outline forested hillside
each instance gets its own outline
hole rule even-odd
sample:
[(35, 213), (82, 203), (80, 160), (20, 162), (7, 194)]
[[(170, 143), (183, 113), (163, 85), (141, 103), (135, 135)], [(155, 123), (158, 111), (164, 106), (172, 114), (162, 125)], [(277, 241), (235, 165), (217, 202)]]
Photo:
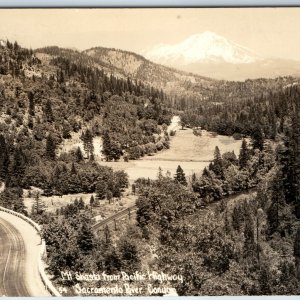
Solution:
[(293, 85), (284, 85), (290, 80), (287, 78), (277, 78), (278, 85), (274, 82), (276, 86), (272, 92), (272, 82), (268, 82), (265, 92), (258, 93), (257, 96), (247, 96), (248, 93), (241, 97), (235, 97), (221, 103), (198, 103), (192, 110), (187, 109), (183, 115), (183, 122), (192, 126), (200, 126), (206, 129), (218, 132), (218, 133), (231, 135), (235, 134), (244, 135), (260, 134), (268, 138), (275, 139), (277, 135), (283, 134), (290, 127), (291, 121), (291, 116), (298, 94), (299, 85), (296, 81)]
[[(1, 156), (0, 161), (1, 180), (6, 182), (6, 188), (27, 188), (34, 186), (41, 188), (48, 194), (59, 194), (79, 192), (93, 192), (98, 181), (107, 180), (117, 181), (118, 174), (108, 168), (98, 166), (94, 161), (94, 152), (100, 153), (100, 149), (94, 149), (92, 139), (97, 135), (103, 137), (103, 155), (108, 160), (118, 160), (122, 155), (127, 159), (135, 159), (145, 154), (168, 147), (168, 137), (165, 129), (171, 118), (170, 113), (164, 102), (166, 95), (161, 91), (141, 83), (134, 82), (130, 79), (118, 79), (112, 75), (108, 76), (102, 71), (80, 61), (72, 61), (66, 57), (57, 55), (45, 61), (37, 58), (33, 51), (22, 48), (17, 44), (8, 42), (0, 48), (0, 106), (1, 110), (0, 139)], [(63, 141), (71, 138), (75, 132), (80, 132), (84, 147), (84, 154), (79, 148), (75, 152), (65, 153), (57, 150)], [(110, 187), (114, 194), (119, 192), (113, 191), (122, 187)]]

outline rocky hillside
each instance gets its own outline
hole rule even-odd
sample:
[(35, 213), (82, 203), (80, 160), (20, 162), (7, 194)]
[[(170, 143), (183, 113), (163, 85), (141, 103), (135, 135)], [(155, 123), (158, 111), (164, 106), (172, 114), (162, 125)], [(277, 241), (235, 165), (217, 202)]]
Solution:
[(210, 86), (213, 84), (214, 80), (207, 77), (200, 76), (176, 70), (177, 69), (170, 68), (154, 63), (135, 53), (121, 50), (98, 47), (84, 51), (84, 53), (94, 58), (99, 63), (103, 62), (110, 66), (111, 70), (118, 69), (124, 76), (128, 76), (148, 83), (160, 88), (166, 89), (170, 91), (175, 87), (183, 87), (185, 82), (202, 84), (204, 86)]

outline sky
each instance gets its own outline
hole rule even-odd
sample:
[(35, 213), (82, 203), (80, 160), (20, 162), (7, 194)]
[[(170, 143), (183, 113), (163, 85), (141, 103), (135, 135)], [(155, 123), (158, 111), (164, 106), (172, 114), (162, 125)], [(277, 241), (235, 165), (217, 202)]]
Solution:
[(110, 47), (142, 53), (161, 43), (172, 44), (179, 43), (193, 34), (201, 33), (205, 31), (211, 31), (235, 42), (251, 49), (261, 56), (269, 58), (273, 57), (300, 60), (300, 8), (178, 8), (176, 9), (0, 9), (0, 39), (16, 40), (20, 44), (25, 47), (37, 48), (52, 45), (74, 48), (82, 50), (97, 46)]

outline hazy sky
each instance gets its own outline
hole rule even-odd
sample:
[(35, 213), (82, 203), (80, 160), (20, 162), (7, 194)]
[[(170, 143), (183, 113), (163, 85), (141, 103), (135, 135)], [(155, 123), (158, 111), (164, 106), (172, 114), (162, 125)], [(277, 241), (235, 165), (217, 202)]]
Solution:
[(193, 9), (36, 9), (0, 10), (0, 39), (16, 40), (23, 46), (35, 48), (50, 45), (56, 45), (64, 47), (74, 47), (81, 50), (96, 46), (114, 47), (140, 53), (160, 43), (178, 43), (193, 34), (211, 31), (223, 36), (251, 49), (264, 57), (279, 57), (300, 60), (300, 8), (246, 8), (224, 9), (197, 8)]

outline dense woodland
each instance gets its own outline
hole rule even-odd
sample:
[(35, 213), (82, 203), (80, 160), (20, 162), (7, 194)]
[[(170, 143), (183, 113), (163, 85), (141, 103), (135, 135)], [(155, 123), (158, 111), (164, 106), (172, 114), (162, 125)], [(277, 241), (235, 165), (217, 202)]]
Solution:
[[(274, 139), (290, 127), (291, 119), (291, 115), (294, 108), (294, 102), (298, 100), (299, 92), (298, 84), (294, 83), (293, 85), (287, 83), (293, 81), (291, 78), (277, 78), (278, 86), (275, 79), (273, 83), (277, 87), (270, 91), (267, 87), (265, 93), (257, 92), (255, 96), (231, 98), (226, 101), (205, 103), (199, 103), (192, 109), (185, 110), (182, 119), (184, 124), (192, 126), (199, 126), (205, 129), (218, 132), (219, 134), (242, 136), (240, 135), (249, 136), (257, 134), (262, 134), (267, 138)], [(278, 87), (283, 87), (277, 91)]]
[[(47, 244), (49, 273), (53, 275), (55, 284), (62, 285), (60, 271), (101, 272), (112, 274), (122, 271), (132, 274), (136, 271), (152, 270), (185, 276), (183, 282), (170, 283), (180, 295), (292, 295), (300, 293), (300, 189), (300, 89), (294, 78), (260, 79), (238, 83), (219, 81), (210, 85), (205, 101), (199, 102), (199, 98), (182, 98), (182, 94), (175, 96), (140, 81), (107, 74), (86, 55), (53, 47), (40, 50), (47, 56), (38, 58), (34, 52), (7, 41), (6, 46), (0, 46), (0, 180), (5, 183), (5, 189), (0, 194), (0, 205), (27, 214), (23, 201), (23, 189), (40, 188), (44, 195), (59, 195), (79, 193), (96, 193), (96, 199), (92, 195), (89, 206), (80, 198), (53, 213), (48, 212), (38, 192), (34, 195), (35, 201), (29, 216), (43, 226), (43, 236)], [(131, 187), (137, 198), (136, 221), (116, 232), (107, 226), (102, 234), (95, 236), (92, 230), (92, 207), (104, 199), (120, 198), (129, 184), (127, 173), (99, 165), (94, 156), (101, 149), (94, 149), (93, 138), (100, 135), (103, 140), (103, 154), (106, 160), (125, 160), (136, 159), (169, 147), (169, 136), (166, 129), (173, 114), (181, 110), (182, 126), (198, 127), (243, 139), (240, 153), (223, 153), (216, 147), (213, 160), (200, 176), (195, 174), (190, 178), (186, 177), (183, 169), (179, 165), (174, 178), (159, 169), (157, 180), (139, 179)], [(84, 152), (79, 148), (67, 153), (58, 148), (75, 134), (79, 134), (84, 146)], [(67, 284), (75, 285), (76, 281)]]
[[(0, 179), (6, 183), (6, 188), (28, 188), (32, 186), (42, 188), (47, 195), (83, 192), (95, 192), (98, 181), (113, 182), (109, 190), (115, 195), (119, 194), (118, 190), (123, 186), (115, 186), (124, 176), (94, 162), (94, 153), (100, 153), (100, 149), (94, 149), (93, 138), (98, 135), (103, 138), (103, 154), (106, 160), (133, 159), (167, 148), (169, 137), (165, 130), (171, 115), (163, 100), (166, 97), (163, 92), (143, 84), (106, 75), (99, 69), (72, 62), (62, 55), (53, 57), (50, 61), (43, 62), (36, 57), (31, 50), (23, 49), (16, 43), (7, 42), (7, 46), (0, 47), (0, 103), (1, 113), (0, 136)], [(84, 145), (84, 153), (78, 148), (75, 152), (65, 153), (59, 150), (59, 146), (70, 137), (79, 132)]]

